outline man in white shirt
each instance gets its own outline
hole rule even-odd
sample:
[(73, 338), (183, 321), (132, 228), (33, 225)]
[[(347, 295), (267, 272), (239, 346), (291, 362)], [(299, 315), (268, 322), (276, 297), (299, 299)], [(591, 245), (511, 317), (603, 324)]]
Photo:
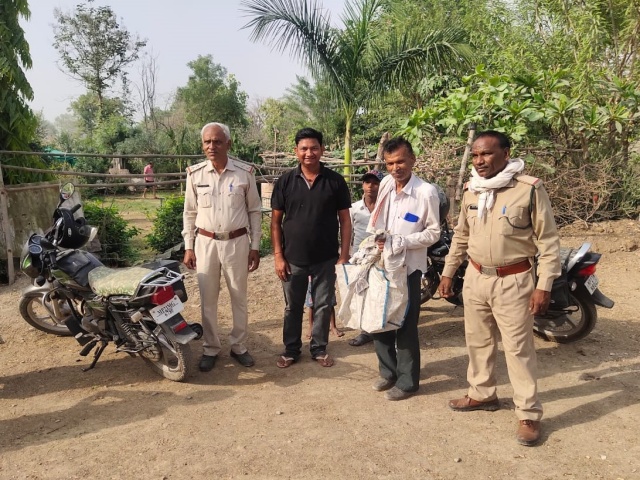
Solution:
[[(412, 173), (416, 160), (410, 143), (402, 137), (394, 137), (383, 145), (385, 165), (389, 174), (381, 183), (377, 200), (367, 231), (372, 232), (382, 229), (394, 235), (402, 235), (406, 250), (407, 282), (409, 293), (409, 303), (403, 326), (397, 330), (374, 334), (374, 344), (379, 363), (380, 378), (372, 385), (375, 391), (387, 391), (385, 397), (389, 400), (403, 400), (413, 395), (419, 389), (420, 351), (418, 332), (418, 322), (420, 311), (420, 292), (421, 276), (427, 267), (427, 248), (440, 239), (439, 199), (437, 189), (432, 185), (423, 181)], [(384, 246), (384, 240), (377, 243), (381, 251)]]
[[(383, 178), (383, 174), (376, 170), (372, 170), (365, 173), (361, 178), (363, 193), (363, 198), (351, 205), (350, 212), (351, 220), (354, 235), (351, 246), (351, 254), (355, 253), (358, 249), (361, 242), (371, 234), (366, 230), (374, 207), (377, 199), (380, 183)], [(370, 334), (363, 330), (360, 334), (347, 342), (352, 346), (361, 346), (374, 340)]]

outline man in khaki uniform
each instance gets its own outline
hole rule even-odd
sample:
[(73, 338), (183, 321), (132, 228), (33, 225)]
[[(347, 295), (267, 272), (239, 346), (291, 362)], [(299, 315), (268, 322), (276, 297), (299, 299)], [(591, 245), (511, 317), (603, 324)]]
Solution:
[(188, 168), (182, 232), (185, 243), (185, 254), (183, 262), (189, 269), (196, 269), (201, 297), (201, 306), (204, 334), (204, 351), (199, 365), (200, 371), (210, 371), (214, 366), (221, 348), (217, 322), (217, 310), (221, 273), (223, 274), (230, 294), (233, 318), (233, 327), (229, 337), (231, 356), (244, 366), (249, 367), (255, 364), (245, 345), (248, 321), (247, 294), (248, 272), (256, 270), (259, 264), (259, 247), (261, 231), (261, 203), (253, 173), (253, 167), (228, 157), (231, 141), (229, 128), (225, 125), (211, 122), (202, 128), (203, 150), (208, 160)]
[[(524, 168), (522, 160), (510, 158), (510, 141), (503, 133), (487, 131), (477, 135), (472, 147), (473, 161), (472, 177), (463, 196), (459, 218), (438, 291), (444, 297), (452, 296), (451, 285), (455, 271), (468, 255), (469, 265), (466, 271), (463, 292), (465, 316), (465, 334), (469, 357), (468, 380), (470, 385), (467, 396), (449, 402), (450, 408), (457, 411), (487, 410), (492, 411), (499, 409), (496, 387), (495, 365), (498, 329), (501, 333), (509, 376), (514, 392), (513, 398), (519, 423), (516, 438), (520, 444), (529, 446), (537, 443), (540, 437), (540, 423), (542, 407), (537, 397), (537, 370), (533, 331), (534, 315), (544, 314), (548, 308), (553, 280), (560, 275), (559, 238), (548, 195), (539, 179), (521, 174)], [(536, 285), (532, 268), (535, 252), (539, 252)]]

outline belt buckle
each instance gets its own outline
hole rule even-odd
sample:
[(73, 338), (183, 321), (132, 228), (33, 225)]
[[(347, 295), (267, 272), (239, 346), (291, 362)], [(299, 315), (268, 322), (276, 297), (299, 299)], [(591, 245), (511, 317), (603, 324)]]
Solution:
[(498, 276), (498, 274), (497, 267), (490, 267), (482, 266), (480, 271), (481, 271), (482, 274), (492, 276)]
[(214, 239), (219, 240), (229, 240), (230, 238), (230, 233), (228, 232), (222, 232), (218, 233), (214, 233)]

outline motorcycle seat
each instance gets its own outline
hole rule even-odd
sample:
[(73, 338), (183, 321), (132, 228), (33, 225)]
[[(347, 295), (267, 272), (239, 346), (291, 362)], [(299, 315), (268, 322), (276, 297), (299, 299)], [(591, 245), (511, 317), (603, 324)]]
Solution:
[(143, 279), (154, 271), (150, 269), (141, 267), (135, 267), (115, 269), (102, 266), (94, 269), (89, 272), (89, 284), (93, 292), (98, 295), (106, 297), (113, 295), (133, 295)]

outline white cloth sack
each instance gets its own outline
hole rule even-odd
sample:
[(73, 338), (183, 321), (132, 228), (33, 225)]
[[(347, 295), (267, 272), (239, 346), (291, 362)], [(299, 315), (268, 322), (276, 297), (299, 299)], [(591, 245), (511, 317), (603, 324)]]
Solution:
[(392, 272), (386, 271), (377, 264), (342, 264), (336, 266), (337, 282), (341, 302), (338, 314), (344, 325), (350, 328), (363, 330), (369, 333), (378, 333), (397, 329), (401, 327), (404, 321), (408, 307), (407, 269), (405, 265), (399, 266), (395, 265)]

